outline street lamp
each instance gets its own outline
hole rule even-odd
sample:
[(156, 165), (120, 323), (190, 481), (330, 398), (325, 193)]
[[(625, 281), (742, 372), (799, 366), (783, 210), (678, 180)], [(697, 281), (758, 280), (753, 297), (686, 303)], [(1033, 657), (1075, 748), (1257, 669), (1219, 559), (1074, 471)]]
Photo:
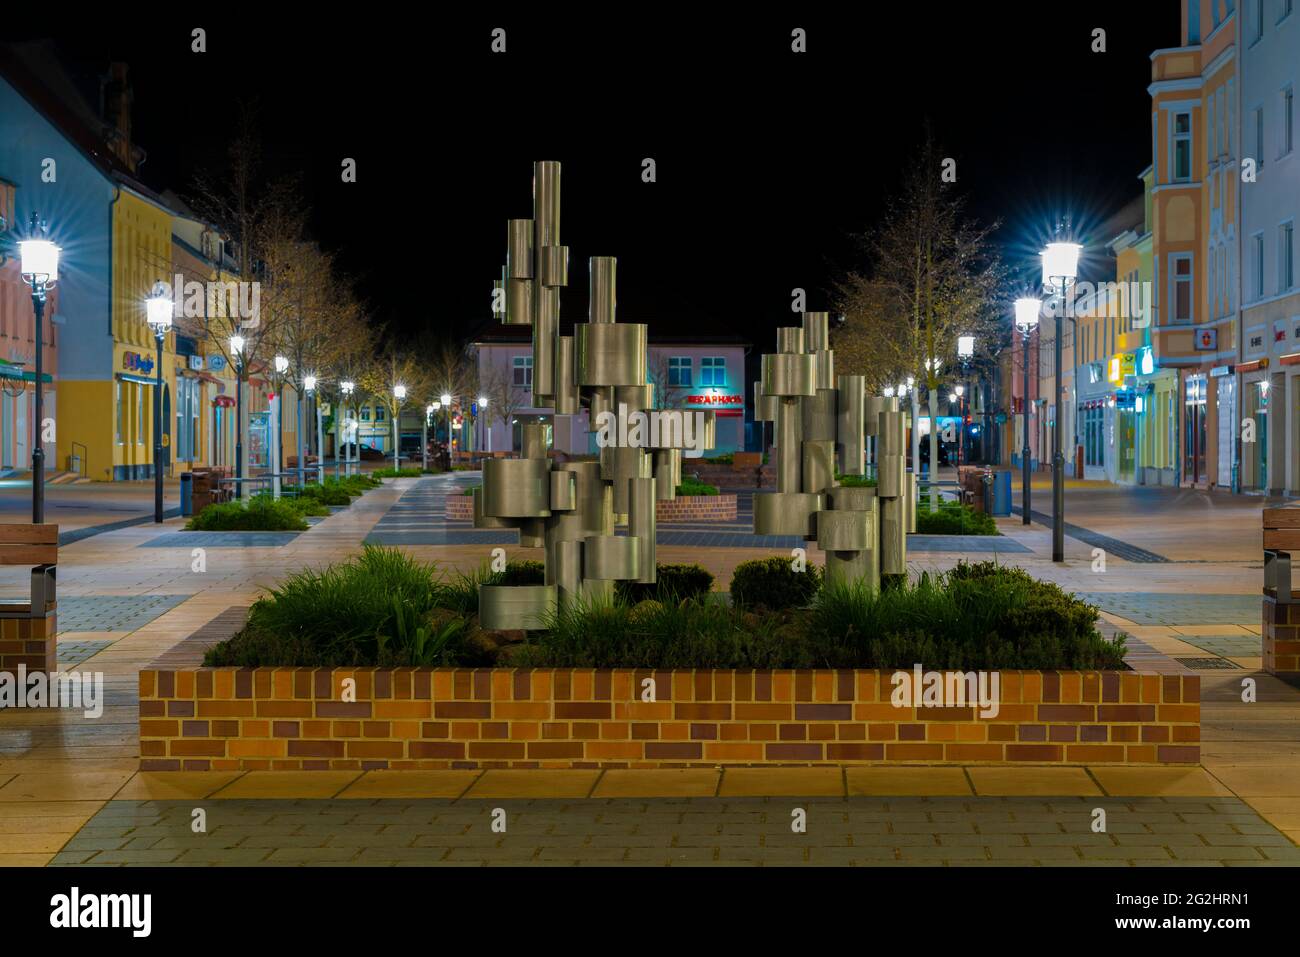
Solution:
[(289, 360), (281, 355), (276, 355), (273, 360), (274, 375), (273, 380), (274, 395), (271, 401), (273, 409), (274, 420), (272, 433), (273, 453), (269, 458), (273, 468), (272, 479), (273, 498), (279, 499), (281, 494), (282, 442), (282, 411), (283, 397), (282, 392), (285, 378), (290, 366)]
[(446, 421), (446, 444), (448, 460), (448, 468), (451, 469), (454, 465), (452, 454), (451, 406), (452, 400), (452, 396), (448, 393), (443, 393), (440, 397), (440, 403), (445, 413)]
[(407, 390), (404, 385), (398, 384), (393, 387), (393, 394), (395, 401), (395, 409), (393, 419), (394, 457), (394, 469), (396, 472), (399, 468), (400, 435), (399, 422), (401, 410), (407, 395)]
[[(355, 388), (355, 382), (348, 380), (344, 380), (339, 383), (342, 394), (340, 405), (340, 412), (338, 417), (341, 428), (341, 436), (340, 443), (343, 452), (345, 464), (345, 474), (351, 474), (346, 471), (350, 465), (351, 456), (348, 451), (347, 434), (349, 426), (344, 422), (347, 409), (346, 402), (353, 395)], [(337, 453), (336, 455), (336, 475), (337, 473)], [(354, 434), (353, 440), (354, 444), (356, 437)]]
[(32, 501), (33, 523), (42, 525), (44, 517), (44, 456), (42, 435), (43, 429), (43, 321), (47, 290), (57, 283), (60, 248), (52, 241), (42, 238), (47, 231), (34, 211), (31, 218), (30, 238), (19, 242), (20, 270), (23, 279), (32, 289), (31, 295), (34, 312), (35, 365), (34, 370), (34, 415), (32, 469), (33, 496)]
[[(317, 468), (318, 484), (323, 484), (323, 425), (320, 405), (316, 391), (318, 383), (318, 377), (310, 374), (303, 377), (303, 384), (304, 390), (312, 399), (316, 423), (316, 439), (318, 462)], [(299, 459), (299, 481), (300, 487), (305, 483), (304, 476), (304, 456), (300, 454)], [(303, 447), (303, 442), (300, 437), (299, 446)], [(299, 416), (301, 435), (301, 414)]]
[(1064, 562), (1064, 451), (1063, 447), (1064, 387), (1062, 364), (1063, 322), (1066, 316), (1066, 291), (1077, 277), (1078, 263), (1082, 246), (1072, 242), (1052, 242), (1042, 251), (1043, 284), (1049, 292), (1060, 296), (1061, 307), (1055, 322), (1054, 365), (1056, 411), (1054, 424), (1053, 483), (1053, 562)]
[(1014, 302), (1015, 324), (1021, 334), (1023, 343), (1023, 396), (1022, 403), (1023, 425), (1022, 460), (1022, 524), (1030, 525), (1031, 497), (1030, 487), (1031, 479), (1029, 452), (1030, 435), (1029, 420), (1029, 341), (1033, 330), (1037, 327), (1042, 306), (1041, 300), (1033, 297), (1021, 297)]
[[(484, 444), (488, 446), (485, 451), (491, 452), (490, 444), (491, 440), (490, 419), (488, 419), (485, 427), (480, 424), (480, 436), (479, 440), (481, 449)], [(488, 398), (485, 396), (479, 396), (478, 401), (479, 414), (488, 407)], [(482, 441), (485, 435), (487, 442)]]
[(152, 293), (146, 301), (146, 320), (155, 335), (157, 351), (156, 382), (154, 397), (154, 459), (153, 463), (155, 494), (155, 523), (163, 522), (163, 458), (164, 438), (162, 416), (163, 365), (163, 347), (166, 336), (172, 325), (173, 300), (166, 284), (160, 280), (155, 283)]
[(243, 498), (243, 446), (242, 442), (243, 422), (242, 404), (243, 390), (242, 386), (244, 365), (243, 351), (247, 342), (241, 335), (232, 335), (229, 340), (229, 349), (236, 366), (236, 390), (237, 406), (236, 429), (236, 497)]

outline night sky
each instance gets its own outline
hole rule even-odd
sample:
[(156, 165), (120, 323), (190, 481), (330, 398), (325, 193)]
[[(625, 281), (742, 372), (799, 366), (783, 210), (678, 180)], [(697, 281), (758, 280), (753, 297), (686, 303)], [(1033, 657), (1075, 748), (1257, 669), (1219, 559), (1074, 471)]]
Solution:
[[(149, 152), (138, 176), (152, 188), (188, 191), (195, 168), (220, 159), (241, 99), (258, 103), (268, 173), (301, 173), (314, 213), (315, 238), (338, 252), (379, 319), (398, 336), (471, 336), (490, 324), (490, 287), (504, 260), (507, 218), (530, 216), (532, 160), (562, 160), (562, 240), (571, 247), (570, 287), (563, 295), (564, 324), (585, 320), (589, 255), (619, 257), (619, 319), (650, 322), (652, 334), (740, 333), (765, 350), (775, 326), (790, 323), (790, 289), (807, 288), (810, 309), (830, 308), (826, 293), (839, 271), (859, 263), (851, 235), (869, 229), (930, 122), (943, 153), (958, 160), (958, 183), (973, 216), (1003, 222), (997, 235), (1008, 259), (1030, 267), (1056, 216), (1067, 210), (1084, 232), (1142, 192), (1137, 175), (1150, 161), (1149, 54), (1179, 42), (1178, 0), (1104, 0), (1087, 4), (962, 2), (906, 4), (899, 19), (844, 8), (831, 15), (737, 13), (734, 18), (642, 5), (560, 27), (503, 11), (476, 21), (396, 18), (320, 7), (305, 21), (249, 10), (90, 22), (68, 16), (65, 31), (6, 29), (7, 38), (54, 37), (66, 57), (88, 77), (116, 58), (130, 63), (135, 89), (135, 141)], [(208, 53), (189, 52), (191, 27), (208, 28)], [(809, 53), (790, 53), (790, 30), (807, 29)], [(343, 156), (358, 160), (358, 183), (339, 180)], [(490, 31), (506, 28), (508, 53), (490, 53)], [(1091, 53), (1092, 29), (1106, 29), (1107, 53)], [(644, 157), (656, 159), (658, 182), (640, 181)]]

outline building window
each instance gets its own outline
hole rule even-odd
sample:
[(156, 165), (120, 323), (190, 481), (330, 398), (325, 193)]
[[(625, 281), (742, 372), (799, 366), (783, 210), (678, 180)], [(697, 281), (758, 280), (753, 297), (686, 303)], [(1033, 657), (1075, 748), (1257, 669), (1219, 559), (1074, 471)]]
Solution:
[(144, 444), (145, 438), (145, 425), (144, 418), (145, 398), (144, 385), (137, 383), (135, 396), (136, 406), (136, 423), (135, 444)]
[(724, 357), (702, 357), (701, 362), (701, 377), (700, 386), (724, 387), (726, 383), (726, 362)]
[(1172, 275), (1172, 296), (1173, 312), (1172, 321), (1178, 323), (1190, 323), (1193, 319), (1193, 284), (1192, 259), (1191, 254), (1171, 255)]
[(1262, 298), (1264, 294), (1264, 237), (1262, 233), (1258, 233), (1253, 236), (1253, 265), (1254, 275), (1253, 292), (1256, 299)]
[(1264, 233), (1256, 233), (1252, 244), (1255, 248), (1255, 295), (1256, 300), (1264, 298)]
[(1294, 99), (1294, 89), (1291, 85), (1280, 91), (1280, 107), (1281, 111), (1279, 135), (1279, 157), (1288, 155), (1292, 152), (1294, 145), (1294, 119), (1293, 115)]
[(1191, 133), (1191, 115), (1188, 111), (1174, 114), (1173, 119), (1173, 180), (1180, 182), (1190, 181), (1191, 175), (1192, 138)]
[(668, 386), (692, 386), (692, 357), (673, 356), (668, 359)]
[(1219, 130), (1217, 121), (1216, 104), (1217, 97), (1213, 95), (1208, 98), (1208, 109), (1209, 115), (1206, 140), (1207, 144), (1207, 159), (1211, 164), (1216, 160), (1218, 153), (1218, 134)]
[(369, 406), (360, 407), (359, 421), (366, 422), (371, 421), (371, 410)]
[(1251, 42), (1254, 43), (1262, 39), (1264, 22), (1264, 5), (1263, 0), (1253, 0), (1252, 7), (1252, 25)]
[(383, 405), (376, 405), (374, 409), (374, 422), (381, 422), (385, 420), (386, 410)]
[(514, 386), (524, 388), (531, 388), (533, 379), (533, 356), (515, 356), (512, 362), (512, 382)]
[(1279, 231), (1278, 292), (1286, 292), (1294, 287), (1294, 225), (1292, 221), (1281, 225)]
[(122, 381), (118, 380), (115, 384), (115, 398), (117, 410), (116, 423), (116, 444), (120, 445), (124, 444), (124, 439), (127, 429), (127, 404)]
[(1253, 112), (1254, 148), (1254, 156), (1257, 166), (1262, 166), (1265, 152), (1265, 135), (1264, 112), (1263, 107), (1257, 107)]
[(1209, 311), (1211, 318), (1219, 316), (1217, 297), (1218, 287), (1218, 275), (1216, 265), (1218, 259), (1217, 250), (1211, 249), (1209, 253), (1209, 267), (1207, 272)]
[(1279, 7), (1278, 24), (1293, 12), (1293, 4), (1294, 0), (1279, 0)]

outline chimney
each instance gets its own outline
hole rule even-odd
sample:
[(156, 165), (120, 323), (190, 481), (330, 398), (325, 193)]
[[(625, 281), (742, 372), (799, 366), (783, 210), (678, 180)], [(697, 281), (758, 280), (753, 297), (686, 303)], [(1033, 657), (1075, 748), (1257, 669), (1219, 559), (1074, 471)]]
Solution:
[(128, 76), (128, 65), (123, 62), (112, 62), (109, 68), (109, 73), (104, 82), (103, 97), (104, 118), (109, 147), (127, 169), (134, 173), (137, 166), (137, 151), (132, 148), (131, 113), (133, 93)]

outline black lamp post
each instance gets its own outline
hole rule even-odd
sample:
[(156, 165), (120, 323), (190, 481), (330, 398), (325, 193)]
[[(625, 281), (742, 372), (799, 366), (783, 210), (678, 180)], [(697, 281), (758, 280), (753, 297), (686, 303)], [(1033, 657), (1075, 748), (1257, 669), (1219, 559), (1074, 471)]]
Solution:
[(55, 243), (43, 238), (46, 230), (34, 211), (31, 218), (30, 238), (19, 242), (22, 278), (31, 286), (35, 322), (34, 329), (35, 358), (34, 375), (34, 415), (32, 469), (33, 494), (32, 499), (33, 524), (42, 524), (44, 520), (43, 382), (43, 321), (47, 290), (57, 282), (60, 249)]
[(1071, 242), (1056, 242), (1048, 244), (1042, 254), (1044, 287), (1060, 296), (1060, 308), (1055, 321), (1054, 370), (1056, 412), (1053, 433), (1053, 562), (1064, 562), (1064, 463), (1063, 430), (1065, 393), (1062, 367), (1063, 359), (1063, 333), (1067, 310), (1066, 295), (1068, 287), (1075, 281), (1082, 246)]
[(245, 338), (237, 334), (230, 337), (229, 343), (231, 356), (236, 366), (236, 443), (235, 448), (236, 498), (243, 498), (243, 445), (242, 441), (243, 423), (243, 416), (242, 412), (243, 396), (244, 349), (246, 344)]
[(162, 411), (163, 371), (163, 348), (166, 336), (172, 325), (173, 313), (173, 300), (165, 283), (158, 281), (146, 303), (147, 321), (155, 336), (157, 351), (156, 380), (154, 398), (154, 456), (153, 463), (155, 494), (154, 522), (160, 524), (163, 520), (163, 458), (164, 440)]
[(1022, 403), (1023, 425), (1022, 460), (1022, 524), (1027, 525), (1031, 524), (1031, 484), (1029, 411), (1030, 407), (1029, 384), (1029, 344), (1032, 333), (1038, 324), (1042, 307), (1041, 300), (1031, 297), (1025, 297), (1015, 300), (1015, 323), (1022, 336), (1023, 344), (1023, 396)]

